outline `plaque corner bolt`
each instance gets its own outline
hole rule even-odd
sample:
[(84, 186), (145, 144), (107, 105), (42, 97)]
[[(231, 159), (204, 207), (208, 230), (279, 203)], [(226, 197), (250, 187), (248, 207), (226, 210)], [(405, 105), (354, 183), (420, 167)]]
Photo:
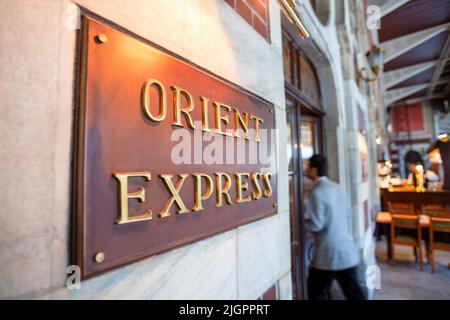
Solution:
[(277, 203), (275, 201), (273, 204), (274, 209), (275, 208), (277, 208)]
[(103, 252), (99, 252), (95, 255), (94, 259), (96, 263), (102, 263), (105, 259), (105, 254)]
[(103, 33), (99, 34), (98, 34), (95, 39), (97, 43), (102, 44), (102, 43), (106, 43), (108, 41), (108, 37)]

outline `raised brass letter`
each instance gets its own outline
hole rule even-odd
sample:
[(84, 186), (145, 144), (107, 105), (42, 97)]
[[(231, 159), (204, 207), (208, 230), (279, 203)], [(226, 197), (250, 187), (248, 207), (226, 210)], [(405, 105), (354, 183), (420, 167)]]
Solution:
[[(209, 199), (213, 192), (213, 181), (211, 177), (209, 175), (201, 173), (193, 173), (194, 181), (194, 190), (195, 202), (194, 206), (192, 210), (195, 212), (203, 210), (202, 201), (205, 200)], [(207, 187), (206, 191), (204, 195), (202, 195), (202, 186), (201, 188), (202, 181), (202, 177), (206, 179), (207, 183)]]
[[(173, 93), (173, 108), (174, 118), (173, 125), (183, 127), (181, 120), (181, 112), (184, 115), (188, 126), (192, 129), (196, 129), (195, 128), (190, 112), (192, 112), (194, 108), (194, 102), (191, 94), (188, 92), (175, 86), (170, 86)], [(181, 94), (185, 97), (187, 103), (185, 108), (181, 108)]]
[(123, 224), (141, 221), (152, 220), (152, 211), (150, 210), (146, 211), (143, 215), (133, 217), (129, 217), (128, 204), (128, 199), (139, 199), (140, 202), (145, 202), (145, 190), (142, 186), (136, 191), (128, 194), (128, 177), (144, 177), (147, 182), (151, 180), (151, 172), (130, 172), (128, 173), (113, 173), (113, 177), (117, 179), (119, 183), (119, 202), (120, 218), (115, 221), (116, 224)]
[(206, 132), (210, 132), (211, 131), (209, 127), (208, 108), (209, 99), (201, 96), (200, 96), (200, 100), (202, 104), (202, 131)]
[(255, 172), (251, 174), (251, 178), (253, 185), (256, 190), (256, 192), (252, 192), (252, 197), (254, 200), (258, 200), (262, 197), (262, 193), (260, 185), (258, 180), (261, 175), (261, 173), (257, 172)]
[(234, 108), (233, 107), (234, 115), (234, 136), (236, 137), (240, 137), (239, 131), (239, 127), (241, 127), (244, 132), (244, 138), (248, 140), (249, 140), (248, 129), (248, 114), (247, 112), (243, 112), (243, 118), (241, 115), (238, 109)]
[(228, 115), (221, 116), (221, 112), (222, 108), (226, 110), (228, 113), (232, 110), (229, 106), (215, 102), (213, 102), (213, 105), (215, 109), (215, 122), (216, 132), (223, 135), (232, 136), (232, 134), (223, 130), (222, 127), (222, 123), (227, 124), (229, 123), (229, 119)]
[(243, 191), (247, 191), (248, 189), (248, 182), (242, 182), (242, 177), (244, 176), (248, 178), (249, 178), (249, 174), (247, 173), (235, 173), (236, 179), (236, 203), (241, 203), (248, 202), (252, 200), (252, 196), (248, 195), (244, 198), (243, 197)]
[(255, 141), (260, 141), (260, 133), (259, 135), (260, 123), (262, 126), (263, 122), (263, 119), (255, 116), (251, 114), (250, 119), (254, 120), (255, 137)]
[[(225, 202), (228, 204), (232, 204), (231, 198), (228, 192), (231, 187), (231, 180), (230, 176), (225, 173), (217, 172), (215, 173), (216, 177), (216, 207), (220, 207), (223, 205), (222, 198), (222, 194), (225, 198)], [(222, 184), (222, 177), (224, 177), (226, 181), (224, 187)]]
[[(141, 92), (141, 105), (144, 113), (146, 117), (150, 120), (159, 122), (164, 120), (167, 114), (167, 109), (166, 94), (165, 89), (162, 83), (157, 80), (153, 79), (148, 79), (150, 80), (145, 81), (142, 87)], [(158, 89), (159, 95), (159, 114), (156, 116), (152, 115), (150, 107), (150, 96), (149, 91), (152, 86), (154, 86)]]
[(272, 194), (272, 188), (270, 183), (270, 179), (272, 175), (272, 174), (267, 172), (262, 174), (266, 188), (263, 193), (264, 197), (270, 197)]
[(173, 175), (167, 174), (160, 174), (160, 176), (163, 180), (171, 196), (166, 202), (163, 208), (159, 214), (160, 217), (165, 217), (170, 216), (170, 209), (174, 202), (176, 202), (176, 204), (179, 209), (177, 212), (179, 214), (187, 213), (189, 211), (184, 204), (179, 194), (180, 191), (188, 175), (186, 174), (179, 174), (180, 180), (177, 181), (176, 188), (173, 184), (172, 179)]

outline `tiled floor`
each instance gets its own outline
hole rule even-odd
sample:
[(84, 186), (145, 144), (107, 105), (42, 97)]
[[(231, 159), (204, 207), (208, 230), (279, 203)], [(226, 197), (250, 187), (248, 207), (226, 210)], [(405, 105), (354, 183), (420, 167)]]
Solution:
[(387, 249), (385, 240), (378, 242), (376, 252), (377, 258), (381, 271), (381, 289), (375, 291), (375, 295), (374, 299), (379, 300), (407, 300), (411, 299), (418, 300), (426, 299), (441, 300), (450, 300), (450, 269), (448, 264), (450, 263), (450, 252), (435, 251), (436, 269), (436, 273), (432, 274), (430, 265), (426, 263), (426, 258), (424, 258), (424, 271), (419, 271), (419, 265), (414, 260), (413, 248), (404, 246), (396, 246), (397, 265), (393, 266), (387, 261)]

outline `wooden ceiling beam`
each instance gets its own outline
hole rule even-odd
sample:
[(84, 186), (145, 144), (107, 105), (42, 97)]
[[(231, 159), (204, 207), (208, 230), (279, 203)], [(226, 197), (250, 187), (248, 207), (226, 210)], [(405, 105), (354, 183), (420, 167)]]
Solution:
[(386, 107), (397, 101), (402, 99), (408, 96), (423, 90), (427, 88), (429, 84), (418, 84), (420, 85), (416, 85), (404, 87), (396, 89), (388, 90), (384, 93), (384, 102)]
[(399, 8), (400, 7), (409, 2), (411, 0), (369, 0), (367, 5), (375, 5), (380, 7), (381, 13), (381, 17), (383, 17)]
[(445, 44), (441, 53), (440, 60), (437, 64), (433, 74), (431, 84), (427, 92), (427, 95), (432, 95), (435, 89), (437, 81), (439, 80), (449, 57), (450, 55), (450, 32), (448, 32), (447, 38)]
[(396, 85), (424, 71), (436, 66), (439, 61), (436, 60), (405, 67), (392, 70), (392, 71), (387, 72), (382, 75), (382, 81), (385, 89), (387, 89)]
[(450, 26), (450, 23), (447, 23), (440, 25), (413, 33), (384, 42), (380, 44), (381, 48), (386, 49), (385, 63), (386, 63), (396, 58), (418, 46), (428, 40), (443, 32), (448, 31)]

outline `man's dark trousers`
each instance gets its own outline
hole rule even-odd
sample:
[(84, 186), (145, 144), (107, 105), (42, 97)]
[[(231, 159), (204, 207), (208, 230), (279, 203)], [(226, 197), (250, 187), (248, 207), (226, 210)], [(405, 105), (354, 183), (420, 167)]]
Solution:
[(326, 270), (322, 270), (311, 267), (308, 279), (308, 296), (310, 300), (324, 300), (331, 287), (333, 280), (337, 280), (345, 296), (349, 300), (364, 300), (367, 298), (358, 282), (357, 271), (357, 266), (352, 268), (336, 271)]

